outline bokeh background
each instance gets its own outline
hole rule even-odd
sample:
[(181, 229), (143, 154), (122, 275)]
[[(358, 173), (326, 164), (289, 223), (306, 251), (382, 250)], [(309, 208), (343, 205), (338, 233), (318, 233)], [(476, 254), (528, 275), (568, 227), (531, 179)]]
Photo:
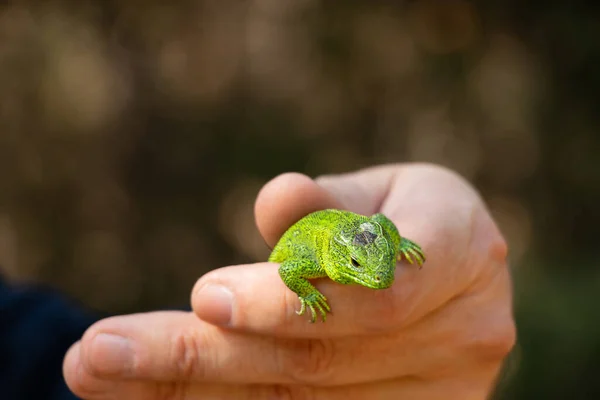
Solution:
[(187, 305), (191, 286), (206, 271), (230, 264), (264, 260), (268, 252), (254, 225), (252, 209), (255, 196), (263, 183), (284, 171), (299, 171), (313, 176), (354, 170), (375, 164), (410, 161), (436, 162), (459, 171), (481, 191), (509, 242), (514, 280), (519, 343), (508, 360), (495, 399), (600, 399), (600, 312), (600, 260), (599, 254), (600, 156), (600, 20), (592, 5), (575, 1), (469, 1), (455, 0), (381, 1), (254, 0), (246, 1), (84, 1), (4, 2), (0, 9), (0, 272), (15, 281), (38, 281), (57, 288), (97, 311), (119, 313)]

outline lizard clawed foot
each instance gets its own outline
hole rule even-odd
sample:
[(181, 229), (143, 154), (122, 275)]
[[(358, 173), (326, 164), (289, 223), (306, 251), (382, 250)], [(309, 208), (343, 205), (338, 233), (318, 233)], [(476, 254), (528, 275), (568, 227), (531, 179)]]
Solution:
[(425, 255), (423, 251), (419, 245), (406, 238), (402, 238), (398, 254), (398, 260), (402, 260), (402, 256), (411, 264), (413, 264), (415, 260), (419, 266), (419, 270), (421, 268), (426, 259)]
[(327, 313), (331, 311), (330, 307), (327, 302), (327, 299), (320, 292), (312, 293), (305, 297), (299, 297), (301, 304), (301, 309), (295, 312), (299, 315), (303, 315), (308, 307), (311, 312), (311, 323), (314, 323), (316, 321), (317, 311), (318, 309), (324, 323), (326, 320)]

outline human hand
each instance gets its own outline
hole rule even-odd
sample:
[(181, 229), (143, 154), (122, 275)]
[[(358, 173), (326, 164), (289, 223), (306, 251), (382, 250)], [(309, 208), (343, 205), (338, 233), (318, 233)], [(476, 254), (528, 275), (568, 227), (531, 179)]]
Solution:
[(440, 167), (416, 164), (376, 167), (346, 175), (322, 177), (315, 182), (300, 174), (285, 174), (268, 183), (259, 194), (256, 205), (257, 226), (268, 244), (272, 247), (288, 226), (308, 213), (322, 208), (343, 208), (367, 215), (382, 212), (395, 222), (401, 233), (421, 244), (428, 258), (422, 269), (403, 263), (397, 268), (395, 286), (384, 291), (336, 284), (326, 279), (314, 282), (329, 300), (333, 313), (326, 323), (311, 324), (294, 312), (299, 307), (297, 296), (284, 286), (274, 264), (264, 263), (223, 268), (208, 273), (197, 282), (192, 295), (193, 312), (159, 312), (107, 318), (91, 327), (65, 357), (64, 372), (68, 385), (76, 394), (87, 399), (254, 399), (286, 398), (293, 399), (461, 399), (485, 399), (491, 390), (503, 359), (515, 343), (515, 328), (512, 313), (510, 278), (506, 263), (506, 244), (478, 195), (463, 179)]

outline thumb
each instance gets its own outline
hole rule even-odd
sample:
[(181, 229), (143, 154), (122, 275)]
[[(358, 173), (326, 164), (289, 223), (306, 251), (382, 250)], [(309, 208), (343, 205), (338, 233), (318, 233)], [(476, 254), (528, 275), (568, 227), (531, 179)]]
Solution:
[(398, 167), (390, 165), (365, 169), (361, 171), (339, 175), (331, 175), (319, 177), (314, 180), (305, 175), (297, 173), (285, 173), (273, 179), (264, 186), (259, 193), (255, 205), (255, 216), (258, 229), (269, 246), (274, 246), (283, 233), (294, 223), (309, 213), (328, 208), (344, 209), (366, 215), (377, 213), (389, 191), (395, 176), (398, 171)]
[(294, 223), (309, 213), (327, 208), (338, 208), (342, 205), (329, 193), (315, 183), (312, 179), (305, 175), (297, 173), (285, 173), (273, 179), (264, 186), (259, 193), (255, 205), (255, 216), (258, 229), (269, 246), (273, 247), (286, 230)]

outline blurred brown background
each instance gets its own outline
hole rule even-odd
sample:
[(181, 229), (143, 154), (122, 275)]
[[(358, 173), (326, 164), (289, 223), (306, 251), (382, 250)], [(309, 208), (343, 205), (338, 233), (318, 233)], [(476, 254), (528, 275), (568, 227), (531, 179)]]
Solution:
[(418, 1), (180, 1), (89, 1), (5, 2), (0, 9), (0, 258), (1, 272), (14, 280), (33, 280), (50, 284), (96, 309), (114, 314), (187, 304), (192, 285), (205, 271), (234, 263), (264, 260), (268, 252), (253, 223), (253, 201), (261, 185), (279, 173), (292, 170), (314, 175), (347, 171), (386, 162), (425, 161), (443, 164), (460, 172), (482, 191), (509, 242), (514, 273), (519, 344), (508, 363), (496, 399), (600, 398), (600, 323), (595, 306), (600, 300), (599, 258), (597, 249), (600, 195), (600, 119), (600, 20), (592, 5), (580, 2), (422, 0)]

